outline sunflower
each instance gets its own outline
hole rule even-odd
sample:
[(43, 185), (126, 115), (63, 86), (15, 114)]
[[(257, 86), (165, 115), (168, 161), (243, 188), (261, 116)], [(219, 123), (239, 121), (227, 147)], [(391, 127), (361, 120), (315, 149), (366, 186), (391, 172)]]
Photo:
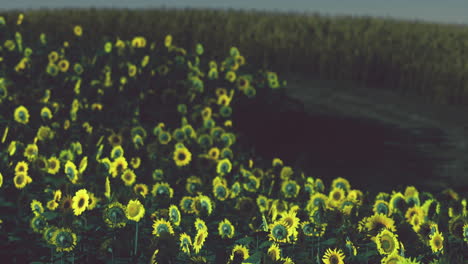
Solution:
[[(181, 215), (179, 210), (176, 205), (171, 205), (165, 214), (167, 214), (169, 218), (169, 221), (175, 226), (179, 226), (180, 224), (181, 219)], [(165, 216), (164, 216), (165, 218), (167, 217)]]
[(25, 157), (29, 159), (27, 160), (33, 160), (36, 156), (37, 158), (38, 152), (38, 146), (34, 143), (32, 144), (28, 144), (25, 149), (23, 154), (24, 156)]
[(381, 200), (376, 200), (373, 206), (373, 212), (377, 214), (383, 214), (388, 216), (391, 215), (391, 210), (390, 212), (389, 204), (387, 201)]
[(214, 147), (212, 148), (208, 151), (208, 153), (209, 157), (214, 160), (218, 160), (218, 158), (220, 154), (220, 152), (219, 148), (215, 147)]
[(230, 189), (230, 198), (236, 198), (240, 193), (242, 191), (240, 183), (236, 181), (235, 184), (234, 182)]
[(114, 133), (112, 133), (108, 138), (109, 145), (110, 143), (113, 147), (117, 146), (122, 145), (123, 141), (123, 139), (122, 135)]
[(429, 219), (433, 219), (434, 218), (438, 215), (440, 214), (440, 204), (437, 200), (433, 199), (429, 199), (425, 201), (421, 207), (423, 210), (426, 216), (428, 216)]
[(161, 183), (157, 183), (153, 185), (152, 190), (151, 192), (154, 197), (158, 197), (165, 196), (170, 198), (174, 197), (173, 196), (174, 191), (173, 190), (168, 183), (163, 182)]
[(89, 194), (88, 194), (86, 189), (82, 189), (78, 191), (77, 191), (74, 196), (73, 199), (72, 207), (76, 216), (80, 215), (85, 211), (89, 204)]
[(72, 198), (70, 195), (65, 195), (67, 196), (62, 197), (60, 204), (60, 209), (65, 212), (67, 212), (71, 210), (72, 208), (73, 199)]
[(54, 200), (51, 200), (47, 202), (46, 207), (51, 211), (52, 211), (56, 210), (59, 205), (59, 203), (58, 202)]
[(328, 199), (328, 205), (333, 208), (339, 208), (345, 200), (346, 199), (345, 192), (342, 188), (334, 188), (330, 191)]
[(237, 245), (239, 244), (235, 245), (231, 252), (230, 259), (233, 263), (239, 263), (249, 258), (250, 255), (249, 252), (248, 248), (244, 245)]
[(235, 229), (234, 227), (229, 220), (225, 218), (223, 221), (219, 222), (218, 226), (218, 230), (219, 234), (222, 238), (232, 238), (234, 235)]
[(185, 148), (180, 148), (175, 150), (173, 154), (173, 158), (177, 166), (180, 167), (188, 165), (190, 163), (192, 155), (188, 149), (184, 147)]
[(442, 252), (443, 246), (444, 236), (443, 238), (442, 233), (438, 232), (433, 233), (435, 234), (430, 235), (430, 239), (429, 243), (432, 251), (433, 253), (437, 253)]
[(20, 174), (15, 175), (13, 179), (15, 186), (18, 189), (22, 189), (28, 184), (31, 182), (32, 182), (32, 180), (28, 175), (24, 173), (20, 173)]
[(41, 109), (40, 116), (45, 120), (50, 120), (53, 116), (51, 111), (48, 107), (44, 107)]
[(237, 79), (236, 83), (236, 87), (241, 91), (245, 90), (248, 86), (249, 88), (250, 83), (248, 79), (243, 76), (241, 76)]
[(106, 224), (111, 228), (121, 228), (125, 227), (127, 222), (126, 213), (126, 208), (122, 204), (118, 202), (113, 202), (115, 203), (108, 204), (106, 208), (104, 209), (103, 213), (103, 217)]
[(194, 225), (197, 231), (202, 230), (207, 230), (207, 227), (205, 221), (199, 218), (196, 218), (195, 223), (194, 221)]
[(27, 108), (21, 105), (16, 108), (14, 112), (14, 120), (19, 123), (23, 124), (27, 124), (29, 121), (29, 112)]
[(78, 179), (78, 172), (76, 168), (76, 166), (72, 161), (68, 160), (65, 165), (64, 171), (69, 180), (75, 185)]
[(27, 162), (23, 161), (20, 161), (16, 164), (15, 169), (15, 175), (18, 174), (22, 173), (27, 174), (28, 172), (29, 167)]
[(268, 237), (269, 235), (269, 240), (271, 240), (275, 242), (280, 242), (285, 243), (289, 240), (289, 236), (291, 235), (290, 231), (286, 225), (281, 221), (275, 221), (269, 225), (269, 229), (270, 231)]
[(314, 193), (307, 204), (306, 209), (307, 211), (311, 212), (313, 208), (325, 208), (329, 198), (324, 194), (319, 192), (315, 192), (317, 193)]
[(110, 154), (110, 158), (113, 160), (117, 159), (117, 158), (125, 156), (124, 155), (124, 151), (121, 145), (117, 145), (113, 147)]
[(135, 157), (131, 158), (130, 162), (131, 166), (135, 169), (138, 169), (140, 167), (141, 163), (141, 159), (138, 157)]
[(82, 27), (80, 25), (76, 25), (75, 27), (74, 25), (73, 31), (76, 36), (81, 37), (83, 32), (82, 31)]
[(322, 259), (322, 260), (324, 263), (325, 264), (344, 264), (344, 259), (345, 257), (341, 249), (336, 249), (336, 248), (333, 250), (329, 248), (325, 253)]
[(279, 261), (281, 258), (281, 249), (280, 249), (278, 244), (276, 243), (272, 243), (270, 247), (268, 249), (267, 254), (271, 260), (275, 261)]
[(278, 220), (285, 225), (289, 230), (294, 230), (298, 227), (300, 223), (300, 219), (296, 216), (297, 212), (292, 210), (287, 211), (289, 212), (285, 211), (280, 213), (279, 214), (281, 218)]
[(213, 187), (213, 193), (215, 198), (221, 201), (225, 201), (229, 196), (230, 194), (228, 189), (226, 185), (224, 184), (214, 184)]
[(190, 254), (190, 249), (192, 246), (192, 242), (191, 238), (188, 234), (184, 233), (180, 234), (179, 240), (180, 242), (180, 248), (182, 251), (183, 252), (187, 254)]
[(225, 76), (225, 79), (232, 83), (236, 80), (236, 73), (233, 71), (228, 71)]
[(292, 180), (284, 180), (281, 185), (281, 191), (285, 198), (295, 198), (299, 194), (300, 188), (296, 181)]
[(188, 214), (192, 213), (194, 212), (192, 208), (192, 204), (194, 200), (193, 198), (188, 196), (183, 196), (181, 200), (179, 205), (182, 211)]
[(111, 175), (115, 178), (118, 175), (123, 172), (128, 168), (128, 163), (125, 158), (124, 156), (116, 158), (113, 162), (112, 162), (110, 170)]
[(391, 196), (389, 203), (389, 206), (390, 212), (394, 213), (398, 211), (398, 210), (403, 211), (404, 206), (406, 205), (406, 201), (404, 195), (400, 192), (394, 192)]
[(365, 218), (363, 221), (364, 226), (361, 226), (361, 229), (365, 229), (370, 232), (373, 231), (380, 232), (381, 227), (382, 228), (386, 228), (394, 233), (396, 230), (394, 223), (395, 223), (393, 219), (382, 214), (375, 214), (373, 215)]
[(144, 199), (148, 193), (148, 186), (146, 184), (140, 183), (139, 184), (135, 184), (133, 188), (134, 192), (138, 195), (144, 196), (143, 197)]
[(167, 233), (173, 235), (174, 233), (171, 223), (169, 222), (164, 219), (160, 219), (158, 220), (154, 220), (153, 225), (152, 224), (153, 229), (152, 234), (156, 236), (154, 237), (158, 237), (163, 233)]
[(393, 253), (388, 255), (383, 258), (382, 257), (381, 263), (384, 264), (399, 264), (404, 263), (404, 258), (398, 254), (398, 251), (394, 251)]
[(67, 72), (69, 68), (69, 61), (65, 59), (64, 60), (60, 60), (57, 65), (60, 71), (63, 72)]
[(334, 179), (331, 185), (331, 188), (340, 188), (344, 190), (346, 192), (350, 191), (351, 187), (348, 180), (344, 178), (340, 177)]
[(132, 186), (136, 179), (136, 175), (133, 170), (129, 169), (127, 169), (122, 173), (121, 178), (124, 181), (125, 185), (126, 186)]
[(398, 236), (387, 229), (384, 229), (376, 236), (375, 241), (378, 250), (381, 255), (389, 255), (396, 251), (398, 251), (399, 247), (399, 243), (397, 237)]
[(216, 171), (218, 174), (223, 175), (230, 173), (232, 169), (232, 165), (229, 159), (223, 159), (218, 161)]
[(405, 214), (405, 218), (408, 223), (411, 221), (414, 215), (418, 215), (420, 219), (424, 219), (425, 218), (425, 214), (423, 209), (422, 208), (418, 206), (415, 206), (408, 209)]
[(71, 231), (70, 229), (66, 228), (59, 228), (54, 232), (52, 237), (51, 239), (52, 243), (56, 246), (56, 250), (59, 252), (69, 252), (73, 250), (77, 243), (77, 238), (76, 234)]
[(43, 238), (49, 245), (53, 245), (53, 243), (52, 238), (54, 234), (58, 229), (56, 226), (48, 226), (43, 232)]
[(30, 223), (30, 227), (34, 230), (33, 231), (37, 233), (42, 233), (48, 225), (46, 218), (41, 215), (36, 215), (31, 219)]
[(463, 229), (463, 233), (464, 241), (468, 243), (468, 224), (464, 224)]
[(208, 235), (208, 230), (206, 229), (201, 229), (199, 230), (198, 230), (196, 235), (194, 239), (193, 245), (193, 249), (196, 254), (198, 254), (203, 246), (206, 239)]
[(43, 206), (41, 202), (36, 200), (32, 200), (30, 204), (31, 209), (35, 216), (42, 214), (44, 211), (44, 210)]
[(259, 195), (256, 200), (257, 205), (261, 213), (268, 211), (268, 208), (269, 202), (268, 198), (263, 195)]
[(201, 195), (196, 196), (192, 204), (192, 209), (197, 215), (202, 214), (204, 214), (211, 215), (211, 214), (213, 210), (213, 206), (211, 200), (208, 196), (199, 194)]
[(128, 219), (137, 222), (139, 222), (142, 217), (143, 217), (145, 213), (145, 209), (144, 207), (139, 200), (135, 199), (136, 200), (130, 200), (127, 205), (126, 207), (126, 211), (125, 212)]
[(257, 192), (257, 191), (260, 187), (260, 179), (254, 176), (255, 175), (251, 175), (247, 177), (247, 182), (243, 184), (243, 187), (246, 191), (251, 192)]

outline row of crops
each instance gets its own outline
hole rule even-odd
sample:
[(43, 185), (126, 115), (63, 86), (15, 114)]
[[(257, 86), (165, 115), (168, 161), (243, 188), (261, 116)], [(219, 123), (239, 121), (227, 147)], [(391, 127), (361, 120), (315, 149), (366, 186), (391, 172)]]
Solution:
[[(30, 17), (23, 14), (0, 17), (0, 127), (1, 131), (0, 172), (0, 257), (13, 263), (230, 263), (319, 263), (332, 264), (355, 263), (462, 263), (467, 259), (468, 227), (466, 198), (450, 189), (440, 193), (429, 193), (411, 186), (372, 196), (365, 190), (355, 189), (345, 176), (334, 179), (321, 179), (284, 163), (280, 157), (268, 161), (239, 146), (240, 136), (234, 132), (231, 116), (239, 102), (279, 93), (287, 85), (271, 69), (257, 69), (235, 45), (228, 48), (198, 42), (186, 49), (176, 44), (180, 41), (166, 28), (156, 34), (165, 34), (161, 39), (152, 34), (104, 34), (99, 23), (82, 14), (83, 24), (67, 24), (57, 19), (54, 27), (47, 26), (50, 17), (37, 24), (38, 13)], [(208, 46), (226, 55), (222, 60), (211, 57)], [(77, 13), (58, 12), (56, 17), (72, 15)]]
[[(86, 48), (102, 36), (129, 38), (134, 35), (144, 35), (151, 41), (162, 39), (168, 31), (185, 47), (192, 47), (198, 42), (204, 43), (207, 55), (220, 60), (224, 57), (224, 51), (233, 45), (239, 48), (252, 64), (285, 73), (289, 72), (302, 73), (322, 79), (345, 80), (354, 80), (361, 83), (405, 93), (417, 93), (430, 101), (440, 103), (463, 104), (467, 102), (468, 81), (466, 73), (468, 69), (468, 55), (466, 51), (468, 35), (467, 26), (461, 25), (439, 24), (415, 21), (405, 21), (367, 17), (331, 17), (314, 14), (275, 13), (251, 11), (226, 11), (186, 9), (122, 10), (106, 9), (102, 10), (49, 10), (28, 11), (29, 20), (24, 23), (24, 29), (32, 33), (27, 38), (36, 39), (41, 32), (51, 35), (61, 34), (70, 35), (69, 28), (76, 23), (86, 28), (94, 28), (84, 39)], [(18, 13), (11, 12), (1, 14), (8, 19), (13, 19)]]

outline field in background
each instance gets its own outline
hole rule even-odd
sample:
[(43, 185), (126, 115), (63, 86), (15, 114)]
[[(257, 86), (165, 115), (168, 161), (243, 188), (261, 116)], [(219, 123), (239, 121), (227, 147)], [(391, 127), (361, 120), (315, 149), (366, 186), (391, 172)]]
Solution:
[[(392, 89), (402, 93), (409, 90), (416, 92), (433, 102), (455, 104), (466, 104), (468, 100), (468, 54), (466, 50), (468, 43), (468, 30), (464, 26), (418, 22), (412, 22), (366, 17), (331, 17), (316, 15), (303, 15), (288, 13), (276, 13), (245, 11), (229, 11), (185, 9), (164, 9), (142, 10), (84, 9), (56, 12), (49, 10), (28, 11), (24, 14), (29, 18), (23, 23), (23, 30), (32, 33), (24, 37), (39, 39), (40, 34), (46, 27), (46, 33), (54, 42), (53, 36), (72, 34), (70, 29), (76, 24), (81, 24), (86, 29), (94, 29), (83, 36), (90, 41), (83, 41), (91, 45), (95, 44), (92, 40), (104, 35), (125, 38), (136, 35), (147, 35), (149, 41), (161, 41), (165, 35), (171, 33), (180, 46), (193, 47), (198, 41), (206, 47), (206, 57), (220, 59), (230, 46), (237, 46), (254, 66), (270, 68), (281, 73), (295, 72), (322, 79), (351, 80), (385, 89)], [(13, 12), (0, 12), (8, 21), (15, 20), (18, 14)], [(62, 21), (59, 25), (55, 21)]]

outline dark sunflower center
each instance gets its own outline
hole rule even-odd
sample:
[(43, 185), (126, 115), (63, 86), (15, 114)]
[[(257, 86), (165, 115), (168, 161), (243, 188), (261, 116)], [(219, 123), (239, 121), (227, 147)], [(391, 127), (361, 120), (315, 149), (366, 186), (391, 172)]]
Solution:
[(384, 251), (389, 252), (390, 252), (392, 248), (392, 243), (388, 240), (386, 239), (381, 242), (382, 248)]
[(16, 179), (16, 181), (18, 185), (23, 183), (24, 181), (24, 177), (22, 176), (18, 176)]
[(178, 155), (178, 159), (181, 160), (185, 160), (186, 155), (183, 153), (179, 153)]
[(333, 199), (336, 200), (340, 200), (341, 196), (342, 195), (338, 192), (335, 192), (333, 195)]
[(85, 203), (83, 198), (79, 200), (78, 205), (79, 208), (83, 207), (84, 203)]
[(67, 209), (71, 207), (71, 203), (68, 199), (66, 202), (65, 200), (63, 207), (65, 208), (63, 209)]
[(339, 260), (337, 256), (336, 255), (332, 255), (329, 259), (329, 263), (332, 264), (338, 264), (339, 262)]

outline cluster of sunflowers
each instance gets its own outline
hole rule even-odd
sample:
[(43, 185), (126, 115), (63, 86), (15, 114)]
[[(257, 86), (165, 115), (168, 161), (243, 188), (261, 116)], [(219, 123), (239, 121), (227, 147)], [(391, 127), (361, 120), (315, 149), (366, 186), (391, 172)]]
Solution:
[[(237, 101), (255, 98), (257, 91), (274, 93), (281, 85), (276, 74), (269, 71), (249, 73), (245, 59), (234, 46), (219, 68), (216, 61), (200, 62), (204, 46), (197, 44), (192, 54), (175, 45), (168, 34), (160, 47), (141, 36), (128, 40), (96, 40), (97, 51), (80, 50), (81, 38), (85, 33), (79, 25), (74, 26), (63, 45), (41, 33), (38, 43), (23, 43), (21, 29), (23, 14), (7, 27), (5, 19), (0, 16), (0, 122), (4, 132), (1, 136), (0, 169), (0, 222), (7, 235), (0, 243), (2, 249), (15, 248), (22, 241), (29, 241), (29, 247), (43, 255), (41, 259), (93, 262), (126, 258), (133, 263), (302, 263), (342, 264), (347, 263), (454, 263), (467, 258), (468, 224), (466, 199), (449, 189), (437, 197), (409, 186), (404, 190), (378, 194), (374, 199), (352, 187), (346, 178), (335, 178), (327, 188), (322, 179), (305, 175), (298, 169), (285, 165), (279, 157), (267, 162), (260, 157), (249, 157), (236, 143), (238, 136), (233, 131), (231, 116)], [(2, 256), (19, 259), (5, 251)], [(23, 221), (28, 219), (30, 228), (26, 228)]]

